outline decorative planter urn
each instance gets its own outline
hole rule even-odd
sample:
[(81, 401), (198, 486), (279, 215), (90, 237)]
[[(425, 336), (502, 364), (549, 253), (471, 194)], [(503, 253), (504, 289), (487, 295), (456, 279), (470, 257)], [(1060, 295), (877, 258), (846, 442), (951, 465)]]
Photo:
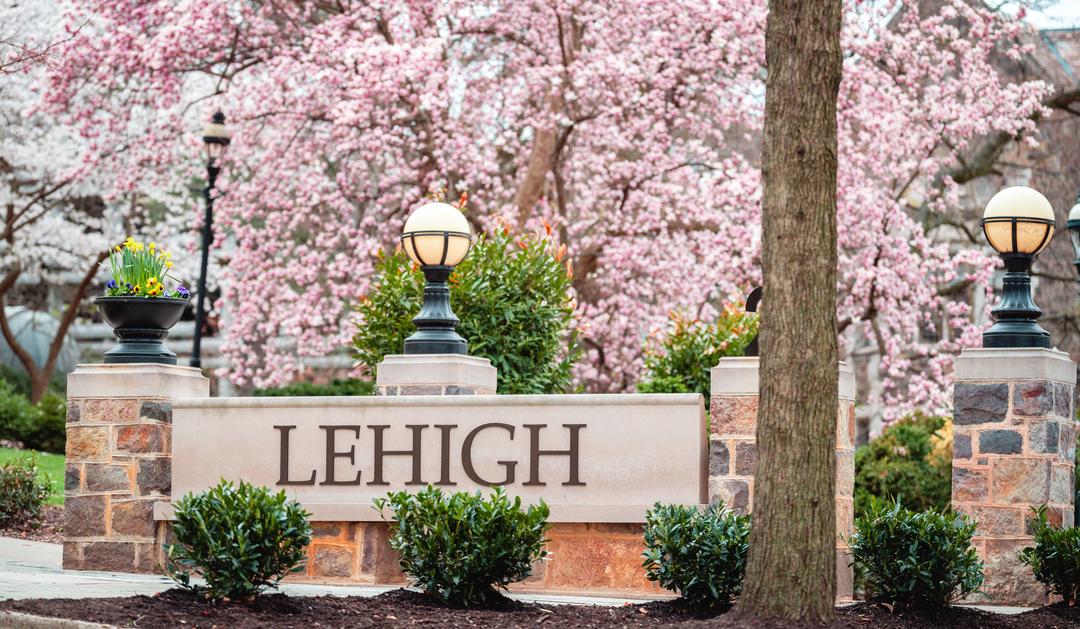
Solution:
[(100, 296), (92, 301), (99, 309), (105, 322), (111, 326), (118, 341), (116, 346), (104, 354), (104, 363), (146, 363), (177, 364), (177, 355), (166, 347), (163, 342), (169, 331), (180, 319), (189, 302), (185, 299), (158, 297), (154, 298), (115, 296)]

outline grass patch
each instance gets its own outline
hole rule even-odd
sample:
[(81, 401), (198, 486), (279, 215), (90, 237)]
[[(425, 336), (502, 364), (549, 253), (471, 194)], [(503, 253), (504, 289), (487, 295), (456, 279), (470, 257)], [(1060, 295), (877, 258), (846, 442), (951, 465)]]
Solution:
[(65, 459), (64, 455), (0, 447), (0, 465), (28, 454), (36, 454), (37, 462), (40, 474), (47, 475), (52, 491), (45, 503), (51, 505), (62, 505), (64, 500), (64, 487)]

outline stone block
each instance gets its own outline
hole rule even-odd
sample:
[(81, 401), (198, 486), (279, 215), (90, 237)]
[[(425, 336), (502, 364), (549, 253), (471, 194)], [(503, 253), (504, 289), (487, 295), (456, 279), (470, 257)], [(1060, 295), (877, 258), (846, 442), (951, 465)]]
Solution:
[[(1072, 510), (1059, 507), (1047, 507), (1046, 511), (1047, 521), (1050, 526), (1061, 528), (1059, 527), (1068, 526), (1065, 515), (1072, 517)], [(1034, 535), (1034, 524), (1037, 518), (1033, 510), (1029, 508), (1024, 510), (1023, 514), (1024, 526), (1022, 535)]]
[[(1006, 605), (1032, 607), (1046, 605), (1047, 599), (1045, 588), (1035, 580), (1029, 567), (1021, 563), (1017, 555), (1022, 548), (1031, 543), (1030, 539), (988, 539), (986, 543), (986, 552), (985, 579), (982, 590), (995, 605)], [(982, 596), (977, 598), (986, 601)]]
[(971, 435), (966, 433), (962, 434), (958, 432), (954, 432), (953, 451), (953, 459), (970, 459), (972, 455), (971, 439)]
[(81, 421), (88, 422), (117, 423), (125, 423), (134, 422), (138, 420), (140, 402), (136, 400), (119, 398), (107, 398), (103, 399), (87, 399), (82, 401), (82, 407), (80, 415)]
[(107, 462), (109, 458), (109, 443), (110, 439), (109, 428), (105, 426), (95, 426), (69, 425), (66, 431), (66, 458), (68, 462), (80, 461)]
[(1053, 391), (1050, 383), (1045, 381), (1025, 381), (1014, 384), (1013, 405), (1013, 414), (1024, 416), (1046, 416), (1053, 410)]
[(130, 492), (132, 488), (127, 466), (117, 465), (87, 463), (85, 467), (84, 475), (86, 489), (90, 492)]
[(398, 395), (404, 396), (423, 395), (443, 395), (445, 390), (444, 385), (403, 385), (398, 388)]
[(164, 494), (169, 494), (171, 489), (171, 459), (166, 458), (139, 459), (136, 482), (140, 495), (145, 495), (157, 493)]
[(980, 502), (986, 500), (989, 495), (989, 477), (986, 471), (953, 465), (952, 474), (952, 502)]
[(76, 401), (70, 401), (67, 407), (66, 414), (66, 423), (79, 423), (81, 414), (80, 404)]
[(143, 573), (157, 573), (162, 571), (163, 565), (164, 553), (162, 547), (154, 543), (135, 543), (136, 556), (134, 572)]
[(1072, 504), (1074, 500), (1074, 478), (1073, 467), (1070, 465), (1052, 465), (1051, 470), (1050, 502), (1054, 504)]
[(63, 521), (65, 539), (84, 537), (100, 537), (106, 534), (105, 518), (107, 497), (103, 495), (90, 495), (86, 496), (66, 496)]
[(1021, 454), (1023, 451), (1023, 439), (1021, 434), (1014, 430), (987, 430), (979, 433), (979, 449), (981, 454)]
[(379, 386), (377, 389), (377, 394), (384, 396), (394, 396), (398, 395), (398, 387), (394, 386)]
[(1054, 415), (1064, 419), (1073, 420), (1073, 412), (1075, 387), (1071, 385), (1054, 381), (1052, 384), (1054, 402), (1053, 407)]
[(66, 494), (78, 492), (81, 490), (81, 477), (82, 479), (81, 467), (79, 464), (67, 463), (65, 467), (64, 489)]
[(641, 555), (644, 549), (642, 538), (629, 538), (599, 535), (576, 536), (564, 538), (552, 532), (548, 546), (554, 560), (547, 566), (547, 584), (550, 589), (577, 591), (593, 589), (608, 590), (639, 590), (652, 589), (646, 580), (641, 565)]
[(316, 540), (335, 539), (340, 539), (342, 532), (345, 528), (345, 523), (339, 522), (312, 522), (312, 535)]
[(477, 394), (477, 389), (474, 387), (450, 385), (445, 388), (444, 395), (473, 395)]
[(155, 522), (153, 518), (153, 500), (133, 500), (111, 501), (111, 528), (114, 536), (126, 536), (153, 539), (155, 534)]
[(854, 517), (853, 510), (853, 499), (836, 498), (836, 525), (837, 539), (839, 544), (843, 544), (842, 539), (852, 536)]
[(118, 451), (139, 454), (156, 454), (167, 453), (167, 427), (161, 424), (137, 424), (118, 427), (116, 433), (116, 447)]
[(313, 545), (310, 550), (311, 556), (311, 575), (317, 577), (332, 577), (343, 578), (353, 576), (354, 552), (353, 547), (324, 545)]
[(709, 472), (710, 476), (727, 476), (730, 472), (730, 452), (727, 442), (716, 438), (710, 438), (710, 455)]
[(1023, 535), (1024, 526), (1023, 517), (1024, 508), (1018, 507), (1002, 507), (979, 505), (963, 505), (955, 508), (976, 522), (976, 536), (1016, 536)]
[(730, 509), (746, 513), (750, 511), (750, 486), (749, 481), (732, 479), (714, 478), (709, 481), (710, 489), (710, 504), (723, 504)]
[(837, 459), (836, 478), (836, 495), (839, 497), (852, 497), (854, 488), (855, 466), (855, 457), (854, 450), (839, 450), (836, 454)]
[(1064, 422), (1059, 426), (1058, 453), (1059, 459), (1064, 462), (1075, 463), (1076, 440), (1076, 428), (1075, 423), (1071, 422)]
[(1051, 420), (1034, 421), (1029, 425), (1028, 439), (1031, 452), (1040, 453), (1057, 453), (1059, 450), (1059, 429), (1060, 425), (1057, 419), (1049, 419)]
[(96, 541), (82, 543), (82, 553), (81, 566), (77, 569), (114, 572), (132, 572), (136, 567), (135, 543), (130, 542)]
[(141, 405), (139, 415), (142, 419), (168, 423), (172, 423), (172, 406), (171, 402), (165, 401), (144, 401)]
[(756, 443), (752, 442), (736, 442), (735, 464), (734, 467), (736, 476), (753, 476), (756, 463)]
[(755, 437), (758, 402), (758, 396), (715, 396), (711, 398), (710, 413), (711, 420), (710, 425), (711, 434), (751, 438)]
[[(1003, 504), (1007, 503), (1037, 505), (1047, 502), (1050, 497), (1050, 462), (1046, 459), (1003, 457), (993, 460), (993, 481), (992, 496), (995, 503)], [(954, 484), (957, 477), (954, 472)], [(954, 488), (954, 498), (956, 493)]]
[(1008, 412), (1009, 400), (1009, 388), (1007, 383), (980, 384), (961, 382), (957, 382), (954, 387), (954, 405), (955, 409), (954, 422), (958, 425), (970, 425), (990, 423), (999, 423), (1004, 421)]
[(382, 522), (364, 523), (359, 536), (362, 537), (362, 550), (360, 566), (360, 574), (373, 576), (378, 583), (402, 583), (406, 581), (399, 567), (399, 555), (389, 547), (389, 526)]

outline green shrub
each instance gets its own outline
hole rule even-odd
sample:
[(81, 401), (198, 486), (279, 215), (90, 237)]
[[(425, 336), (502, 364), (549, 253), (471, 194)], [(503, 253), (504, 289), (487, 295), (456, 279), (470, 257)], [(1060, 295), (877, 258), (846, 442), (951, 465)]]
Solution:
[(1024, 548), (1020, 553), (1020, 560), (1031, 568), (1036, 579), (1048, 587), (1052, 593), (1060, 595), (1067, 606), (1080, 598), (1080, 528), (1073, 527), (1065, 528), (1054, 527), (1048, 522), (1046, 513), (1047, 509), (1044, 505), (1034, 511), (1037, 518), (1033, 521), (1032, 532), (1034, 539), (1034, 546)]
[(678, 505), (662, 505), (658, 503), (646, 513), (644, 532), (645, 550), (643, 554), (647, 579), (657, 582), (664, 588), (678, 593), (692, 605), (700, 607), (716, 607), (731, 603), (740, 592), (745, 569), (751, 523), (750, 516), (726, 510), (723, 506), (710, 506), (704, 510)]
[(677, 312), (671, 314), (672, 328), (657, 341), (652, 339), (644, 349), (645, 370), (643, 378), (636, 389), (643, 393), (701, 393), (707, 401), (710, 395), (711, 369), (723, 357), (743, 355), (746, 348), (758, 333), (758, 318), (756, 314), (744, 312), (734, 305), (727, 305), (713, 323), (706, 323)]
[(279, 387), (255, 389), (253, 395), (259, 397), (306, 396), (366, 396), (375, 395), (375, 385), (372, 381), (353, 378), (346, 379), (335, 379), (328, 385), (319, 385), (311, 383), (301, 382)]
[(897, 499), (907, 508), (916, 511), (932, 509), (944, 511), (951, 507), (951, 457), (936, 456), (934, 452), (935, 436), (946, 430), (946, 419), (915, 413), (888, 426), (881, 435), (855, 450), (855, 463), (854, 507), (856, 517), (866, 513), (872, 500), (876, 498), (891, 501)]
[(374, 502), (377, 508), (391, 507), (395, 521), (391, 526), (390, 547), (400, 554), (400, 568), (423, 590), (446, 604), (461, 606), (483, 605), (498, 596), (497, 589), (530, 576), (533, 562), (545, 558), (547, 551), (543, 550), (549, 507), (542, 501), (523, 510), (519, 496), (511, 501), (502, 488), (496, 488), (487, 500), (477, 493), (458, 492), (447, 495), (438, 488), (430, 486), (415, 494), (396, 492)]
[(63, 452), (66, 438), (66, 402), (61, 396), (50, 392), (44, 395), (38, 405), (32, 405), (29, 400), (8, 383), (0, 379), (0, 439), (20, 442), (25, 448), (51, 452)]
[(0, 529), (36, 522), (41, 516), (43, 506), (50, 493), (50, 487), (48, 477), (41, 474), (33, 457), (21, 457), (0, 466)]
[(864, 514), (855, 520), (855, 531), (849, 543), (853, 559), (865, 577), (868, 588), (874, 597), (898, 607), (921, 609), (941, 607), (978, 590), (983, 582), (982, 563), (971, 543), (976, 527), (974, 522), (957, 513), (941, 513), (933, 511), (914, 512), (903, 507), (899, 500), (891, 502), (873, 500)]
[[(456, 330), (469, 342), (469, 354), (489, 359), (499, 372), (498, 393), (553, 393), (566, 391), (571, 385), (571, 368), (580, 353), (572, 327), (574, 306), (571, 294), (572, 280), (562, 252), (551, 253), (552, 244), (547, 240), (535, 237), (514, 238), (506, 231), (480, 237), (465, 260), (456, 268), (450, 279), (451, 305), (460, 322)], [(372, 287), (357, 308), (360, 318), (353, 342), (358, 360), (372, 373), (385, 355), (402, 353), (404, 339), (416, 331), (412, 321), (421, 308), (423, 275), (400, 248), (390, 255), (380, 254)]]
[[(174, 544), (166, 546), (168, 574), (182, 587), (201, 593), (212, 599), (250, 600), (266, 587), (276, 587), (277, 582), (289, 573), (303, 570), (305, 550), (311, 539), (309, 516), (299, 504), (288, 499), (284, 491), (275, 492), (240, 481), (238, 486), (223, 479), (217, 486), (198, 494), (187, 494), (175, 503)], [(190, 578), (196, 574), (206, 579), (206, 586), (194, 585)]]

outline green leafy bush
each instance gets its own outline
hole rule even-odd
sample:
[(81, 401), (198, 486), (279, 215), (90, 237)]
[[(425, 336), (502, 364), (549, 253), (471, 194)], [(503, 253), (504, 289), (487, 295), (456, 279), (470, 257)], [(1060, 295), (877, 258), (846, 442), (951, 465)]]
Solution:
[(66, 404), (63, 398), (51, 392), (44, 395), (38, 405), (34, 405), (11, 385), (0, 379), (0, 439), (16, 441), (22, 443), (25, 448), (53, 452), (63, 452), (66, 438)]
[(446, 604), (464, 606), (480, 605), (493, 601), (498, 595), (497, 589), (530, 576), (533, 562), (544, 558), (547, 553), (544, 548), (549, 507), (542, 501), (523, 510), (519, 496), (511, 501), (502, 488), (496, 488), (487, 500), (477, 493), (458, 492), (447, 495), (438, 488), (429, 486), (415, 494), (396, 492), (374, 502), (377, 508), (391, 507), (395, 521), (391, 526), (390, 547), (400, 555), (400, 568), (423, 590)]
[(33, 457), (22, 457), (6, 463), (0, 467), (0, 529), (36, 522), (41, 516), (43, 506), (50, 493), (49, 479), (41, 474)]
[[(563, 392), (571, 386), (571, 368), (580, 353), (572, 327), (574, 306), (571, 294), (572, 279), (562, 252), (551, 253), (551, 242), (534, 236), (516, 239), (505, 230), (492, 235), (479, 238), (466, 258), (450, 277), (451, 306), (460, 320), (457, 330), (469, 343), (469, 354), (489, 359), (499, 372), (498, 392), (511, 394)], [(372, 373), (385, 355), (402, 353), (405, 338), (416, 330), (411, 320), (418, 314), (422, 299), (423, 275), (400, 249), (389, 255), (380, 254), (372, 287), (357, 308), (360, 318), (353, 342), (358, 360)]]
[(711, 369), (723, 357), (744, 355), (745, 349), (758, 333), (758, 318), (756, 314), (743, 312), (738, 306), (728, 304), (713, 323), (707, 323), (676, 312), (671, 314), (672, 328), (658, 340), (652, 339), (644, 347), (645, 367), (644, 377), (636, 389), (643, 393), (701, 393), (707, 401), (710, 395)]
[[(286, 574), (303, 570), (306, 546), (310, 543), (312, 531), (308, 521), (309, 514), (297, 503), (288, 499), (284, 491), (275, 492), (242, 481), (238, 486), (223, 479), (217, 486), (198, 494), (187, 494), (175, 503), (174, 542), (166, 547), (168, 573), (181, 587), (202, 593), (213, 599), (249, 600), (267, 587), (274, 587)], [(193, 584), (191, 577), (197, 574), (205, 579), (206, 586)]]
[(1048, 522), (1045, 505), (1035, 510), (1036, 518), (1033, 522), (1032, 531), (1035, 546), (1026, 547), (1020, 553), (1020, 560), (1031, 568), (1036, 579), (1045, 585), (1055, 594), (1060, 595), (1067, 606), (1080, 599), (1080, 528), (1073, 527), (1065, 528), (1054, 527)]
[(335, 379), (328, 385), (320, 385), (306, 382), (296, 383), (280, 387), (255, 389), (253, 395), (259, 397), (308, 396), (366, 396), (375, 395), (375, 385), (372, 381), (353, 378), (346, 379)]
[(869, 592), (876, 598), (899, 607), (921, 609), (941, 607), (978, 590), (983, 582), (982, 563), (971, 543), (976, 527), (974, 522), (955, 512), (941, 513), (933, 510), (917, 512), (904, 508), (899, 500), (891, 502), (873, 500), (864, 514), (855, 520), (855, 531), (849, 543), (854, 561), (865, 577)]
[(907, 508), (916, 511), (932, 509), (944, 511), (951, 507), (951, 447), (946, 457), (935, 453), (935, 439), (947, 430), (947, 422), (944, 418), (915, 413), (888, 426), (881, 435), (855, 450), (855, 467), (854, 505), (856, 517), (866, 513), (872, 500), (876, 498), (891, 501), (897, 499)]
[(644, 532), (645, 550), (643, 554), (647, 579), (657, 582), (664, 588), (678, 593), (692, 605), (700, 607), (716, 607), (731, 603), (740, 592), (745, 569), (751, 523), (750, 516), (726, 510), (723, 506), (710, 506), (704, 510), (678, 505), (662, 505), (658, 503), (646, 513)]

